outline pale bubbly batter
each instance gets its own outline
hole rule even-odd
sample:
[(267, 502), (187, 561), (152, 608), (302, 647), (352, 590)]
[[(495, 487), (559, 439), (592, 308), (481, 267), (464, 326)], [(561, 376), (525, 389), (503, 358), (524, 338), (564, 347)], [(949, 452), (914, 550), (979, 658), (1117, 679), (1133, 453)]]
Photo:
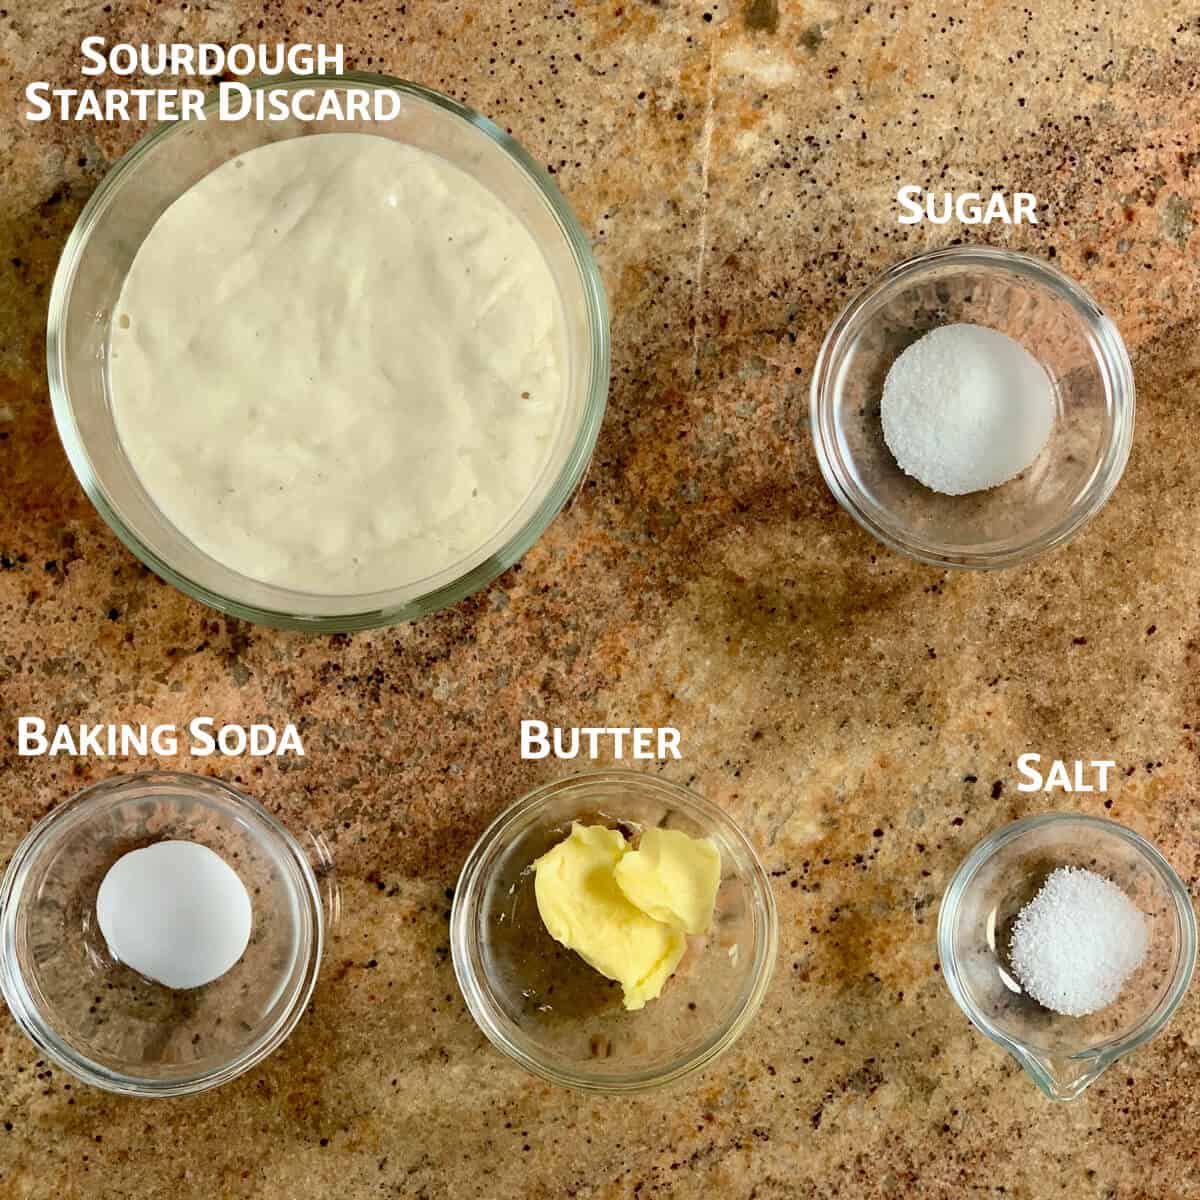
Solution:
[(527, 500), (546, 462), (565, 407), (564, 323), (555, 281), (531, 234), (497, 198), (457, 167), (428, 152), (368, 134), (325, 134), (295, 138), (255, 149), (215, 169), (166, 209), (138, 251), (122, 290), (110, 339), (110, 385), (117, 430), (132, 466), (152, 499), (182, 534), (224, 565), (265, 583), (326, 596), (379, 591), (414, 583), (476, 554)]

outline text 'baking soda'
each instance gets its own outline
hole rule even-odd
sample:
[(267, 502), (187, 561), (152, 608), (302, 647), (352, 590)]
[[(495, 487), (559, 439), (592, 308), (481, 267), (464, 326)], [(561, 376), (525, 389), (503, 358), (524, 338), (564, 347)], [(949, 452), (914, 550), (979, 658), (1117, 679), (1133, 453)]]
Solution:
[(23, 716), (18, 719), (18, 754), (22, 757), (48, 756), (114, 758), (154, 755), (168, 757), (183, 753), (191, 757), (305, 757), (305, 752), (299, 732), (294, 724), (289, 723), (280, 731), (268, 724), (229, 724), (218, 726), (211, 716), (196, 716), (186, 726), (187, 741), (181, 749), (180, 731), (175, 724), (60, 724), (48, 731), (47, 721), (35, 716)]

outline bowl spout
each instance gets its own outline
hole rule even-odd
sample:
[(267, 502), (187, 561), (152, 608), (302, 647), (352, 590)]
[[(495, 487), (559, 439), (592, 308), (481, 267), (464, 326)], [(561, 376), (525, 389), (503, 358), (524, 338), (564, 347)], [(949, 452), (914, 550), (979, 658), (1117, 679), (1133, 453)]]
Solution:
[(1024, 1048), (1013, 1048), (1012, 1054), (1044, 1094), (1053, 1101), (1066, 1102), (1079, 1098), (1115, 1060), (1092, 1056), (1071, 1056), (1037, 1052)]

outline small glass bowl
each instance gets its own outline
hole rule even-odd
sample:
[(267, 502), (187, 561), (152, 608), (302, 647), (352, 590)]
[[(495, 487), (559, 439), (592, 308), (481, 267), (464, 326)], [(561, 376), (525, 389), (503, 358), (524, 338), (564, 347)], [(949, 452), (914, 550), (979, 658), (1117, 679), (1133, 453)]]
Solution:
[[(585, 1092), (632, 1093), (668, 1084), (713, 1062), (741, 1036), (760, 1004), (774, 968), (778, 937), (776, 910), (768, 876), (748, 840), (721, 809), (682, 787), (632, 771), (610, 770), (579, 775), (545, 785), (508, 808), (487, 829), (467, 859), (456, 890), (451, 919), (451, 944), (456, 975), (473, 1017), (494, 1045), (528, 1070), (552, 1082)], [(690, 940), (684, 958), (659, 998), (634, 1013), (623, 1009), (620, 989), (550, 937), (537, 910), (531, 863), (565, 837), (574, 821), (623, 829), (626, 834), (659, 825), (714, 839), (721, 853), (723, 872), (710, 933)]]
[[(991, 247), (954, 247), (923, 254), (892, 267), (851, 301), (834, 322), (819, 353), (811, 388), (811, 427), (821, 471), (838, 501), (861, 526), (895, 551), (940, 567), (1001, 568), (1024, 562), (1069, 541), (1104, 505), (1119, 481), (1129, 455), (1134, 425), (1135, 397), (1132, 368), (1118, 329), (1083, 289), (1058, 270), (1033, 256)], [(900, 352), (934, 328), (960, 322), (992, 327), (1022, 344), (1045, 368), (1053, 384), (1055, 417), (1049, 441), (1035, 462), (1017, 478), (992, 489), (961, 496), (941, 495), (902, 472), (883, 439), (880, 409), (884, 380)]]
[[(93, 504), (125, 545), (157, 575), (205, 604), (248, 620), (313, 632), (349, 631), (417, 618), (454, 603), (490, 583), (531, 548), (571, 496), (589, 462), (605, 410), (609, 375), (609, 321), (604, 289), (587, 237), (551, 178), (515, 140), (485, 118), (445, 96), (412, 83), (377, 75), (348, 74), (334, 77), (270, 78), (249, 85), (252, 89), (391, 90), (401, 97), (400, 113), (391, 121), (316, 119), (220, 121), (209, 102), (206, 119), (162, 124), (137, 143), (111, 170), (87, 204), (67, 242), (56, 273), (49, 305), (47, 356), (50, 390), (58, 430), (72, 467)], [(307, 594), (257, 581), (226, 567), (191, 543), (161, 513), (132, 468), (121, 445), (111, 410), (107, 358), (112, 313), (133, 258), (160, 214), (194, 184), (226, 160), (269, 143), (306, 135), (338, 132), (369, 133), (426, 149), (468, 173), (506, 204), (533, 234), (559, 289), (567, 341), (565, 411), (539, 479), (518, 511), (481, 548), (425, 580), (403, 580), (388, 591), (348, 595)]]
[[(16, 1021), (39, 1050), (82, 1081), (113, 1092), (148, 1097), (196, 1093), (229, 1081), (257, 1064), (284, 1041), (303, 1014), (317, 979), (325, 928), (321, 885), (301, 846), (260, 804), (220, 781), (179, 773), (120, 775), (89, 787), (39, 821), (16, 850), (0, 885), (0, 989)], [(249, 945), (239, 962), (220, 978), (200, 988), (175, 991), (142, 976), (113, 959), (96, 921), (96, 894), (109, 867), (126, 852), (166, 839), (191, 840), (210, 847), (234, 868), (251, 896), (253, 925)]]
[[(1196, 958), (1196, 920), (1186, 887), (1164, 857), (1144, 838), (1115, 822), (1078, 814), (1052, 813), (1024, 819), (1003, 827), (981, 842), (958, 869), (942, 900), (938, 929), (938, 948), (943, 974), (950, 991), (971, 1022), (1015, 1057), (1045, 1094), (1056, 1101), (1076, 1099), (1108, 1067), (1162, 1030), (1188, 989)], [(1064, 866), (1086, 868), (1118, 885), (1146, 917), (1148, 936), (1147, 958), (1125, 983), (1116, 1002), (1086, 1017), (1063, 1016), (1046, 1009), (1023, 992), (1009, 964), (1011, 929), (1020, 910), (1035, 896), (1051, 871)]]

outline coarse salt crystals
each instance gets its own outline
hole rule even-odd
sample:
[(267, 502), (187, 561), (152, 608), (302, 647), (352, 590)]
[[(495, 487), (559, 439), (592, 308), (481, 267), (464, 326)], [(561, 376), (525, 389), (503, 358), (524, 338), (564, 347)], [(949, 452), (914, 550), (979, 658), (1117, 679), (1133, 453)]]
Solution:
[(1060, 867), (1052, 872), (1036, 895), (1018, 914), (1011, 936), (1010, 961), (1014, 973), (1027, 993), (1043, 1006), (1061, 1014), (1078, 1017), (1096, 1012), (1115, 1002), (1126, 979), (1143, 962), (1149, 941), (1144, 915), (1116, 884), (1084, 868)]

